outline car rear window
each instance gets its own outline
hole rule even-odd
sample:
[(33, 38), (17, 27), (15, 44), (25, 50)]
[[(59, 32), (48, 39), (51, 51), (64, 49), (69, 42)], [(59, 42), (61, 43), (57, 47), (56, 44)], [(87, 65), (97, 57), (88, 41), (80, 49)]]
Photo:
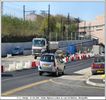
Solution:
[(105, 58), (103, 57), (98, 57), (94, 59), (94, 62), (105, 62)]
[(52, 55), (43, 55), (40, 60), (42, 61), (49, 62), (54, 62), (54, 56)]

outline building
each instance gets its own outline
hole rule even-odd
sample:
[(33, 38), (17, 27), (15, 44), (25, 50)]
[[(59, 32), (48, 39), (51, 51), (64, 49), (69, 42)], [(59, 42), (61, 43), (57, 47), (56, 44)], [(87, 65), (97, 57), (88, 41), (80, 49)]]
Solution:
[(27, 20), (34, 21), (38, 18), (36, 17), (41, 17), (43, 16), (33, 13), (29, 13), (31, 14), (27, 14), (25, 18)]
[(103, 16), (97, 16), (95, 20), (87, 22), (85, 21), (80, 22), (79, 25), (79, 37), (80, 39), (85, 38), (94, 38), (99, 40), (99, 43), (101, 43), (105, 44), (105, 17)]

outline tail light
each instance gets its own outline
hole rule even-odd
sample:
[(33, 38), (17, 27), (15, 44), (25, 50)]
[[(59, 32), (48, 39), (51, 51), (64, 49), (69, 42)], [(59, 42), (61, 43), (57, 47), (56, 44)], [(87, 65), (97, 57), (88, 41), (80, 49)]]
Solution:
[(97, 67), (95, 66), (97, 65), (93, 63), (91, 66), (93, 68)]

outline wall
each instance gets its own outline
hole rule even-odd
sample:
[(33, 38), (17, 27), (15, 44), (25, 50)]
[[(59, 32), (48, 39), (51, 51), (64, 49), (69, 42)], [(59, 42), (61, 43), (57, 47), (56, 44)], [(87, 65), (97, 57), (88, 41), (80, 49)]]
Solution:
[[(1, 54), (2, 56), (6, 56), (7, 54), (11, 54), (12, 49), (17, 46), (19, 46), (24, 49), (24, 55), (25, 55), (33, 53), (31, 51), (32, 46), (32, 42), (23, 42), (21, 43), (1, 43)], [(83, 45), (85, 41), (87, 43), (84, 45), (88, 46), (89, 44), (91, 46), (93, 42), (92, 40), (74, 40), (70, 40), (68, 41), (57, 41), (57, 42), (55, 41), (51, 41), (51, 44), (54, 44), (52, 46), (58, 47), (56, 46), (58, 45), (59, 48), (66, 49), (68, 45), (72, 44), (76, 44), (84, 42), (83, 43)], [(90, 41), (91, 41), (91, 45), (90, 42)], [(57, 45), (55, 45), (56, 43)]]

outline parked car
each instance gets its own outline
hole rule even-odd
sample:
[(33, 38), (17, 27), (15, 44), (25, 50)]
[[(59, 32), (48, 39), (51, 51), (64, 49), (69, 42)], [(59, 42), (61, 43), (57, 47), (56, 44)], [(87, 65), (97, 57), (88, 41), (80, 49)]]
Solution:
[(105, 56), (95, 56), (94, 59), (93, 63), (91, 67), (92, 75), (99, 73), (103, 73), (104, 75), (105, 71)]
[(19, 46), (15, 46), (17, 47), (13, 48), (12, 53), (12, 55), (23, 55), (23, 49)]
[(46, 53), (42, 55), (40, 59), (40, 61), (38, 67), (39, 75), (41, 75), (45, 72), (48, 73), (55, 73), (56, 77), (57, 76), (61, 73), (62, 74), (64, 74), (65, 66), (64, 62), (62, 61), (63, 60), (55, 56), (55, 54), (51, 53)]

